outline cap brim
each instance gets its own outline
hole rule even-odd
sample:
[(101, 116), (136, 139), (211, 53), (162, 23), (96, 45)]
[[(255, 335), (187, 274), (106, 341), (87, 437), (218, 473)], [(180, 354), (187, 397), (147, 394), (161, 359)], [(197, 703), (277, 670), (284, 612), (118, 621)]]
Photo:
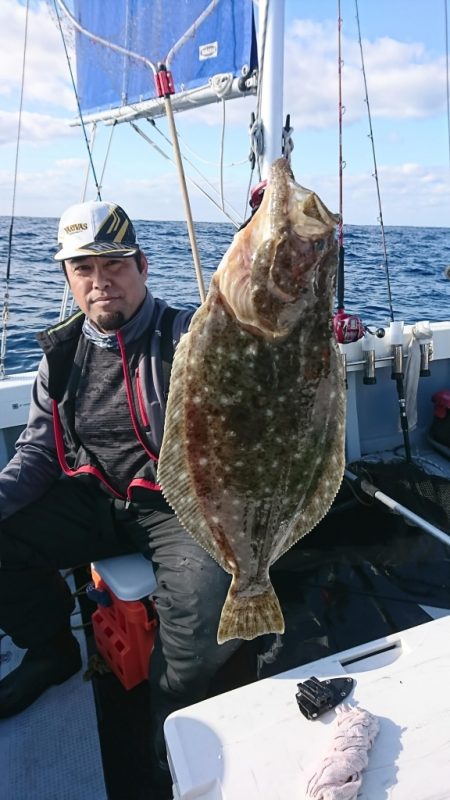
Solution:
[(54, 259), (60, 261), (91, 256), (109, 256), (113, 258), (122, 258), (134, 256), (139, 252), (139, 248), (138, 244), (129, 246), (119, 243), (104, 242), (106, 243), (93, 243), (81, 248), (73, 248), (67, 247), (62, 249), (55, 254)]

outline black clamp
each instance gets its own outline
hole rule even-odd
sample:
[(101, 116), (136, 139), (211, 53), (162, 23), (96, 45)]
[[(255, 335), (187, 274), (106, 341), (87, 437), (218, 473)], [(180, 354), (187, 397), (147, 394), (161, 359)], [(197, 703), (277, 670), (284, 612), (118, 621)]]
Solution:
[(320, 682), (316, 677), (312, 677), (303, 682), (298, 684), (298, 690), (296, 697), (299, 708), (302, 714), (308, 719), (315, 719), (319, 717), (327, 711), (335, 707), (347, 697), (353, 689), (354, 680), (350, 677), (326, 679)]

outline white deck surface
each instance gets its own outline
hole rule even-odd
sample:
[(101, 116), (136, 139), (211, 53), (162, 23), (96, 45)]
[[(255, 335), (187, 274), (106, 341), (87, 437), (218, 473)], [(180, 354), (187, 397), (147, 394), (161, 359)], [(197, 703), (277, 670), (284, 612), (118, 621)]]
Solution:
[(165, 731), (177, 794), (182, 800), (295, 800), (304, 800), (307, 780), (327, 751), (335, 730), (335, 711), (329, 711), (318, 720), (308, 721), (299, 711), (296, 700), (297, 682), (315, 675), (318, 679), (350, 675), (357, 681), (348, 701), (375, 714), (380, 723), (380, 730), (371, 750), (358, 800), (449, 800), (450, 789), (450, 617), (445, 616), (420, 626), (315, 662), (195, 705), (171, 715), (166, 722)]

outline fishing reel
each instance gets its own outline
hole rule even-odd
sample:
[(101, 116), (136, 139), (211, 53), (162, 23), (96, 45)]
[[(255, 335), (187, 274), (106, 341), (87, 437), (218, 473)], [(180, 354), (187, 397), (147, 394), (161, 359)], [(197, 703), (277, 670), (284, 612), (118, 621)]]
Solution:
[(359, 316), (346, 313), (342, 308), (335, 313), (333, 320), (333, 325), (334, 331), (337, 341), (341, 344), (346, 344), (357, 341), (364, 336), (365, 330), (364, 324)]

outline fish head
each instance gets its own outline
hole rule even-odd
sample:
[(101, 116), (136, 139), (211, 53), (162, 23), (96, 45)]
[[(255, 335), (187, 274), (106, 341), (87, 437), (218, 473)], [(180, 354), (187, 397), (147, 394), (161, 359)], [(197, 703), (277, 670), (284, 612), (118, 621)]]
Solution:
[(283, 337), (289, 334), (304, 314), (311, 313), (320, 308), (322, 313), (331, 314), (337, 259), (336, 225), (340, 217), (329, 211), (316, 194), (296, 183), (288, 162), (284, 159), (279, 159), (272, 164), (268, 185), (261, 204), (247, 225), (236, 234), (213, 279), (230, 311), (241, 325), (269, 339)]

